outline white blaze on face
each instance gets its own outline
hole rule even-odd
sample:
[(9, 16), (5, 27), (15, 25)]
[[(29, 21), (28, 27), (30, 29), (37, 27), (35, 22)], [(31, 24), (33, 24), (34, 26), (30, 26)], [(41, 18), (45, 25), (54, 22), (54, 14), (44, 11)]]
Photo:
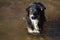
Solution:
[(38, 25), (38, 21), (39, 23), (38, 19), (32, 19), (33, 15), (34, 14), (30, 14), (29, 17), (34, 27), (34, 28), (33, 32), (38, 33), (39, 33), (38, 29), (39, 31)]

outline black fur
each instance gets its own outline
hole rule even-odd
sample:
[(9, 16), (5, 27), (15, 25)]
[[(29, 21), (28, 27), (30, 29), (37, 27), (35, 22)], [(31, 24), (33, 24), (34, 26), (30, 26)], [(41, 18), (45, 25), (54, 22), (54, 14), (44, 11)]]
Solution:
[[(38, 22), (39, 29), (42, 29), (40, 31), (44, 30), (43, 29), (44, 22), (46, 21), (45, 14), (45, 9), (46, 9), (44, 5), (42, 3), (38, 2), (35, 2), (31, 4), (26, 8), (26, 13), (27, 11), (26, 16), (26, 20), (28, 27), (32, 28), (33, 29), (34, 29), (30, 19), (29, 18), (30, 10), (33, 10), (32, 13), (36, 16), (33, 17), (34, 20), (37, 16), (36, 15), (39, 15), (40, 16), (39, 23)], [(39, 14), (36, 14), (36, 11), (35, 13), (34, 9), (36, 9), (38, 13)], [(41, 11), (41, 9), (42, 9), (42, 10)]]

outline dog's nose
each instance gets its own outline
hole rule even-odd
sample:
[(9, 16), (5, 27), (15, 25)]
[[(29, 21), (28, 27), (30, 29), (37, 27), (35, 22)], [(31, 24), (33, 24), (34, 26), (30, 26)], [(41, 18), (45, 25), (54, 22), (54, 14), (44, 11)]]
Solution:
[(32, 19), (36, 19), (38, 17), (36, 16), (32, 14), (33, 15), (30, 15), (31, 20)]
[(32, 16), (32, 19), (36, 19), (36, 16)]

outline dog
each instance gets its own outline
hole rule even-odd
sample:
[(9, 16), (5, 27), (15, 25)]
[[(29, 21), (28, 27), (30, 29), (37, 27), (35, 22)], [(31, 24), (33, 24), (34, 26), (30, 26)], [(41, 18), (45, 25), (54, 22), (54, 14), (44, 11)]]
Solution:
[(42, 3), (38, 2), (36, 2), (29, 4), (29, 5), (26, 9), (25, 21), (26, 21), (28, 33), (41, 33), (43, 29), (44, 22), (46, 21), (45, 14), (45, 9), (46, 9), (44, 5)]

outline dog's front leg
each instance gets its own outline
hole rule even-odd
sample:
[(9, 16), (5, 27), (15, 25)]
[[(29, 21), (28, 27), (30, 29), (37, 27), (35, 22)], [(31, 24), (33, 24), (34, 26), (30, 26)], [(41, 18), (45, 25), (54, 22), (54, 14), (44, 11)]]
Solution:
[(33, 32), (36, 33), (41, 33), (39, 32), (38, 23), (39, 21), (36, 19), (32, 20), (34, 19), (31, 19), (32, 23), (34, 27), (34, 28)]

